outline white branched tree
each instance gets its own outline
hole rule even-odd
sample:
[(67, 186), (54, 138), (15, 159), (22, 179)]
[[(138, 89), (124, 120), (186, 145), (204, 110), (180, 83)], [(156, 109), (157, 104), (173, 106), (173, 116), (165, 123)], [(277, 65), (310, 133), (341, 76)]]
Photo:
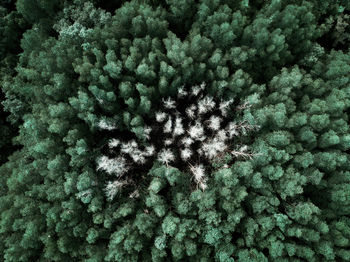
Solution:
[[(248, 146), (237, 142), (239, 137), (244, 136), (249, 132), (256, 130), (260, 127), (244, 121), (231, 120), (232, 112), (238, 112), (250, 107), (249, 103), (245, 101), (241, 104), (234, 106), (233, 99), (223, 101), (209, 95), (204, 95), (205, 83), (192, 87), (187, 90), (182, 86), (179, 90), (176, 98), (169, 97), (162, 100), (162, 107), (144, 128), (144, 135), (147, 145), (139, 143), (134, 139), (122, 142), (122, 138), (114, 138), (109, 141), (108, 148), (115, 153), (115, 157), (111, 158), (104, 155), (97, 160), (97, 168), (117, 177), (114, 182), (107, 182), (106, 191), (108, 199), (113, 199), (117, 191), (127, 183), (125, 179), (133, 179), (125, 175), (137, 166), (141, 166), (150, 161), (158, 160), (167, 166), (172, 165), (187, 168), (196, 184), (204, 191), (207, 187), (208, 177), (204, 166), (220, 159), (225, 153), (237, 158), (253, 158), (256, 154), (249, 151)], [(114, 126), (101, 121), (100, 129), (112, 130)], [(138, 192), (134, 191), (130, 197), (138, 197)]]

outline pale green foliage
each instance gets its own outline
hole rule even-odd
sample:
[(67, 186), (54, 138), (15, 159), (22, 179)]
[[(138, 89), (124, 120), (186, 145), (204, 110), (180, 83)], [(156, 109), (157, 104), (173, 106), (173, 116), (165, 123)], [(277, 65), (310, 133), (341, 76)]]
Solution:
[[(1, 87), (5, 95), (3, 105), (10, 114), (10, 120), (19, 125), (19, 134), (12, 143), (20, 146), (0, 168), (0, 260), (12, 262), (29, 261), (239, 261), (350, 261), (350, 237), (349, 156), (350, 56), (347, 50), (331, 50), (325, 41), (338, 14), (350, 12), (347, 1), (278, 1), (239, 1), (217, 0), (186, 1), (51, 1), (16, 1), (17, 11), (0, 22), (1, 45)], [(206, 82), (202, 97), (186, 103), (176, 103), (178, 94)], [(12, 45), (14, 22), (18, 20), (20, 39), (10, 55), (2, 53)], [(230, 110), (211, 114), (212, 99), (216, 103), (232, 101)], [(235, 139), (211, 141), (211, 135), (231, 136)], [(154, 160), (162, 148), (169, 148), (162, 157), (164, 164)], [(252, 152), (259, 152), (251, 159), (242, 157)], [(129, 157), (127, 162), (113, 160), (119, 157)], [(172, 134), (180, 143), (171, 145)], [(182, 120), (175, 114), (176, 110), (183, 112)], [(204, 178), (206, 187), (198, 188)], [(198, 112), (191, 109), (191, 105), (198, 106)], [(153, 126), (157, 119), (163, 124)], [(188, 151), (178, 154), (184, 146)], [(189, 131), (185, 141), (183, 131)], [(220, 152), (226, 145), (228, 152)], [(155, 149), (146, 148), (154, 143)], [(188, 157), (192, 149), (193, 159)]]

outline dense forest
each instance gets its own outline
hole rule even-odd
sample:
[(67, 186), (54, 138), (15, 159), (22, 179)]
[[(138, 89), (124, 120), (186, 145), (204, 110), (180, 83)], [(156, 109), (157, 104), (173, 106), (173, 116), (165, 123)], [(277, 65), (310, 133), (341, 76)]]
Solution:
[(144, 0), (0, 0), (0, 262), (51, 262), (148, 261), (289, 262), (350, 261), (350, 0)]

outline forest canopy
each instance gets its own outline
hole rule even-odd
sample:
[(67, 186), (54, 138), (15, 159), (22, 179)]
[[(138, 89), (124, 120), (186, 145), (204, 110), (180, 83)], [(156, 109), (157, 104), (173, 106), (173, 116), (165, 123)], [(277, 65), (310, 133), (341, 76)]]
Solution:
[(0, 150), (0, 261), (13, 262), (39, 261), (43, 262), (62, 261), (92, 262), (107, 261), (208, 261), (229, 262), (350, 261), (350, 11), (350, 2), (346, 0), (258, 0), (254, 1), (202, 0), (133, 0), (129, 1), (75, 0), (0, 0)]

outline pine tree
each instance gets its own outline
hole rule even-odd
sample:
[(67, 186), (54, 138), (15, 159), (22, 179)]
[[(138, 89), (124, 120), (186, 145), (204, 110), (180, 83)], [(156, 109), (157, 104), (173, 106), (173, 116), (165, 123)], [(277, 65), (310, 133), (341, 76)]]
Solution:
[(349, 164), (350, 53), (337, 43), (331, 33), (339, 16), (348, 14), (350, 6), (346, 1), (229, 1), (225, 0), (179, 1), (65, 1), (9, 1), (1, 0), (0, 13), (5, 17), (0, 23), (0, 46), (2, 103), (11, 123), (18, 127), (18, 135), (11, 141), (12, 126), (1, 126), (1, 149), (13, 148), (3, 156), (0, 168), (0, 260), (7, 261), (253, 261), (350, 261)]

